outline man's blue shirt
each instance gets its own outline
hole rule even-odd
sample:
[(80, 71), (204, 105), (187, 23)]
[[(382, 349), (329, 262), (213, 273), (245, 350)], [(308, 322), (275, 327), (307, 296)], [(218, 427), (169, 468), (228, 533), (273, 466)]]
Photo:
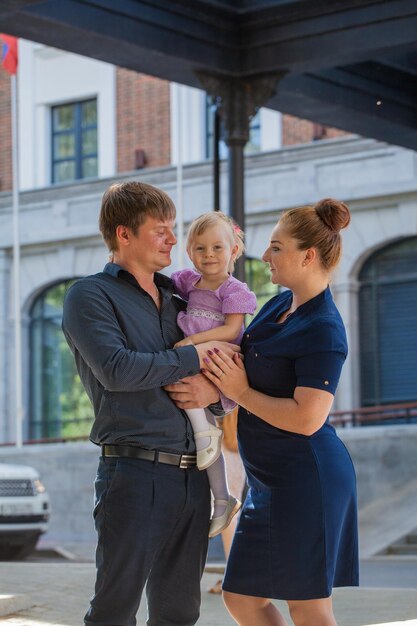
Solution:
[(192, 429), (185, 412), (176, 407), (162, 387), (199, 372), (199, 360), (197, 352), (192, 345), (175, 349), (171, 346), (184, 337), (176, 322), (179, 311), (185, 308), (185, 303), (174, 294), (171, 280), (162, 274), (155, 274), (155, 282), (161, 294), (161, 310), (157, 309), (152, 299), (131, 274), (116, 264), (108, 263), (102, 272), (79, 280), (69, 290), (65, 298), (62, 329), (75, 359), (80, 378), (94, 407), (95, 418), (90, 437), (95, 444), (111, 443), (116, 444), (129, 443), (147, 448), (179, 453), (195, 451)]

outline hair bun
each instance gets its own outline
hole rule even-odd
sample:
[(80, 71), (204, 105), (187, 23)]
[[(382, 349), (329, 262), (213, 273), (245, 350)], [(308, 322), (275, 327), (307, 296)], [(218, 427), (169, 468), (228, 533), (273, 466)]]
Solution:
[(342, 229), (347, 227), (351, 218), (349, 209), (345, 203), (331, 198), (325, 198), (316, 203), (315, 207), (314, 207), (318, 215), (328, 228), (335, 232), (338, 232)]

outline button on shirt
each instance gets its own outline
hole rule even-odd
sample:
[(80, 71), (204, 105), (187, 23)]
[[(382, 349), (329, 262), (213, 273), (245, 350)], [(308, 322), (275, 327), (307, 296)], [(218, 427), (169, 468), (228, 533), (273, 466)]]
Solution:
[(152, 299), (131, 274), (116, 264), (108, 263), (103, 272), (79, 280), (69, 290), (64, 301), (63, 331), (74, 357), (81, 380), (93, 405), (95, 418), (90, 437), (95, 444), (111, 443), (116, 444), (129, 443), (151, 449), (157, 449), (169, 452), (195, 452), (195, 446), (191, 426), (185, 412), (177, 408), (162, 387), (199, 372), (199, 360), (197, 352), (193, 346), (172, 349), (173, 345), (184, 337), (176, 322), (178, 313), (185, 308), (185, 302), (174, 294), (171, 280), (162, 274), (155, 274), (155, 282), (161, 294), (161, 308), (159, 312)]

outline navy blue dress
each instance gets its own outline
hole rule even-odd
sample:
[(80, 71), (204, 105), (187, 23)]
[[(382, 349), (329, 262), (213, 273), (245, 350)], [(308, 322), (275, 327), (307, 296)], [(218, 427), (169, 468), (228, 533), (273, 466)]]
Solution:
[[(357, 500), (355, 472), (348, 452), (332, 426), (327, 421), (312, 437), (278, 429), (240, 407), (238, 426), (239, 447), (248, 477), (249, 489), (232, 546), (223, 585), (223, 590), (246, 595), (288, 600), (303, 600), (323, 598), (331, 595), (333, 586), (358, 586)], [(291, 306), (292, 294), (289, 290), (273, 298), (264, 306), (248, 328), (242, 343), (246, 369), (251, 387), (273, 397), (292, 397), (297, 386), (319, 388), (334, 394), (347, 353), (347, 342), (343, 323), (329, 288), (301, 306), (281, 324), (275, 320)]]

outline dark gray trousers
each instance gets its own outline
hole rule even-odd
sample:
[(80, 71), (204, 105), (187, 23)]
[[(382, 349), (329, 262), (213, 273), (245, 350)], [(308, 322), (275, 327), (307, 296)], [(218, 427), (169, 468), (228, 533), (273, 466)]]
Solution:
[(137, 612), (145, 584), (148, 607), (148, 626), (193, 626), (199, 618), (201, 597), (200, 584), (207, 552), (210, 511), (210, 492), (206, 472), (197, 469), (183, 470), (173, 466), (136, 459), (100, 457), (95, 486), (95, 502), (94, 516), (98, 539), (96, 556), (97, 574), (95, 593), (85, 619), (86, 626), (135, 626)]

